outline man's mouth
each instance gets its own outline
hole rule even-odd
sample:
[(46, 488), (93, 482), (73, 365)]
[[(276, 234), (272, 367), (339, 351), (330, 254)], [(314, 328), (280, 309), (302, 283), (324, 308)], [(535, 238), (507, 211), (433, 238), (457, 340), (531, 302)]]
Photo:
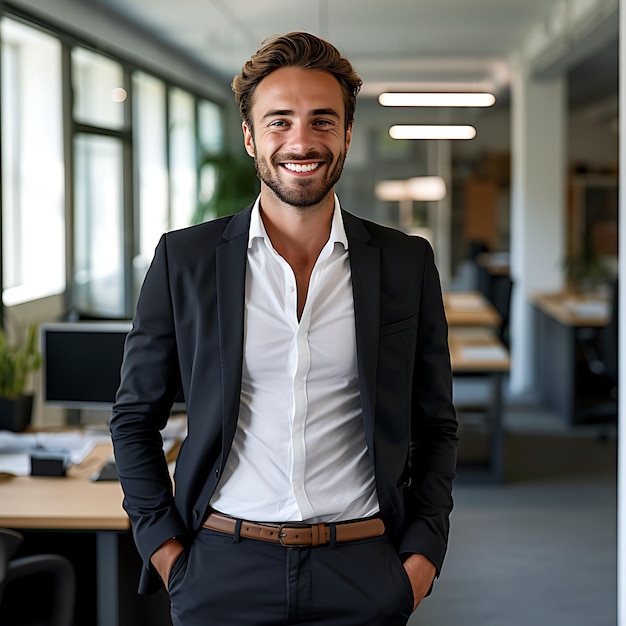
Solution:
[(290, 171), (300, 173), (308, 173), (313, 171), (319, 168), (320, 162), (303, 164), (301, 163), (288, 162), (286, 163), (282, 163), (282, 166)]

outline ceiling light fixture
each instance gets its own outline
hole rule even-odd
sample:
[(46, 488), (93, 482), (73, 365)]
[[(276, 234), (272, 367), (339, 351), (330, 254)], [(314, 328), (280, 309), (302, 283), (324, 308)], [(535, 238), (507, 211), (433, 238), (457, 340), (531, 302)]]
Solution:
[(444, 179), (438, 176), (419, 176), (403, 180), (387, 180), (379, 181), (375, 187), (375, 194), (378, 199), (385, 201), (402, 201), (406, 200), (415, 201), (439, 201), (446, 197), (446, 187)]
[(410, 107), (490, 107), (495, 103), (496, 99), (494, 95), (490, 93), (395, 93), (387, 92), (380, 95), (378, 99), (379, 103), (383, 106)]
[(473, 139), (476, 135), (476, 130), (473, 126), (467, 125), (394, 125), (389, 130), (389, 135), (394, 139), (451, 139), (468, 140)]

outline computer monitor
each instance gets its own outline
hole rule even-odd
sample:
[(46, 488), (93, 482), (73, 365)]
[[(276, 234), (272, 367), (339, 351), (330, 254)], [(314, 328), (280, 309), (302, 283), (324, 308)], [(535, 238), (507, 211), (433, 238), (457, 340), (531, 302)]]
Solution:
[[(46, 406), (83, 410), (111, 410), (120, 381), (120, 373), (126, 336), (131, 328), (131, 321), (90, 321), (88, 322), (59, 322), (42, 324), (40, 328), (43, 367), (42, 371), (43, 401)], [(184, 402), (180, 393), (173, 408), (174, 412), (184, 410)]]

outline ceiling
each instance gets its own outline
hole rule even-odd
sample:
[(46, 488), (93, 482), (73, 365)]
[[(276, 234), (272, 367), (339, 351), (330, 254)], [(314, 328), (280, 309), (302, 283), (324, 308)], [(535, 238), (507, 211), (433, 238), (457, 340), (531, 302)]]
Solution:
[[(549, 32), (564, 5), (571, 4), (576, 0), (378, 0), (311, 0), (307, 3), (281, 0), (118, 0), (90, 0), (101, 9), (115, 13), (211, 69), (229, 82), (247, 58), (257, 50), (265, 37), (295, 30), (305, 30), (326, 38), (337, 46), (352, 62), (364, 81), (363, 96), (378, 94), (381, 89), (420, 89), (424, 90), (477, 88), (506, 93), (509, 80), (509, 61), (511, 54), (524, 49), (532, 34)], [(612, 47), (596, 44), (593, 57), (600, 50), (605, 56), (594, 63), (591, 55), (579, 61), (571, 71), (579, 70), (575, 83), (579, 102), (589, 98), (590, 90), (585, 88), (587, 74), (594, 80), (592, 93), (617, 92), (617, 36)]]

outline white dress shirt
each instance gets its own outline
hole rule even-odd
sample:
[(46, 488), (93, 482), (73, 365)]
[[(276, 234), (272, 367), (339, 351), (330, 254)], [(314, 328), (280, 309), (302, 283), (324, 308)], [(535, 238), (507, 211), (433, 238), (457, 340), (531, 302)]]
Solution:
[(260, 521), (340, 521), (373, 515), (379, 511), (373, 468), (367, 450), (362, 419), (356, 356), (354, 308), (347, 240), (336, 196), (330, 236), (314, 266), (301, 319), (297, 319), (297, 294), (295, 276), (290, 266), (274, 249), (264, 227), (257, 199), (252, 211), (247, 258), (244, 352), (241, 396), (237, 429), (224, 472), (211, 502), (214, 509), (238, 518)]

